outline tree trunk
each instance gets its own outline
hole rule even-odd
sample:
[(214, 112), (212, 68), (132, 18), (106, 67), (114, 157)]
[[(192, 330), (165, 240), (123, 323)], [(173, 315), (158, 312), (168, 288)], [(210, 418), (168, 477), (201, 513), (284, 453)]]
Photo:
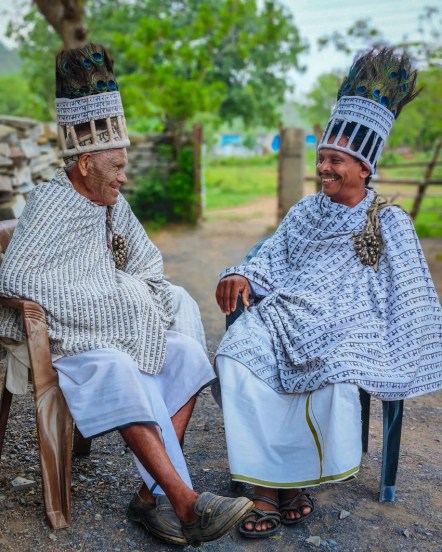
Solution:
[(84, 16), (85, 0), (34, 0), (40, 12), (60, 36), (63, 41), (63, 48), (66, 49), (76, 48), (84, 46), (86, 42), (88, 31), (84, 25)]

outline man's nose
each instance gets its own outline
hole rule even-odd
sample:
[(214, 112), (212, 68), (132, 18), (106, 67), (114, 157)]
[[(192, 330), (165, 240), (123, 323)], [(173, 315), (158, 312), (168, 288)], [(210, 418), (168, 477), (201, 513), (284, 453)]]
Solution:
[(330, 169), (330, 163), (328, 160), (324, 159), (320, 161), (319, 161), (317, 165), (318, 172), (319, 171), (325, 171)]
[(128, 180), (125, 173), (124, 172), (120, 174), (117, 179), (120, 184), (122, 185), (126, 184)]

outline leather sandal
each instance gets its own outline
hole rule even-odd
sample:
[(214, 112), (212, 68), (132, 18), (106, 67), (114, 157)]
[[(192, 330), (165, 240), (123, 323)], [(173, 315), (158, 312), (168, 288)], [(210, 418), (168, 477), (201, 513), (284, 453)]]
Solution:
[(253, 502), (244, 497), (234, 498), (229, 498), (216, 495), (208, 492), (203, 492), (199, 497), (195, 505), (194, 510), (198, 517), (197, 521), (188, 523), (182, 522), (181, 524), (184, 536), (188, 543), (195, 547), (199, 546), (202, 542), (208, 542), (218, 538), (227, 532), (253, 508)]
[[(315, 510), (315, 505), (313, 499), (311, 499), (309, 494), (301, 491), (296, 496), (290, 499), (280, 502), (279, 512), (280, 510), (282, 524), (287, 525), (293, 525), (298, 524), (305, 521), (312, 516)], [(294, 511), (299, 513), (300, 517), (296, 519), (287, 518), (287, 512)], [(301, 511), (303, 507), (311, 507), (311, 512), (303, 516), (302, 511)]]
[[(254, 507), (240, 524), (239, 531), (242, 536), (246, 538), (264, 538), (272, 536), (277, 533), (281, 526), (281, 515), (279, 511), (269, 510), (265, 510), (255, 507)], [(245, 524), (253, 522), (255, 529), (257, 524), (263, 522), (270, 522), (273, 526), (268, 529), (260, 531), (254, 530), (249, 530), (245, 528)], [(278, 503), (276, 501), (264, 496), (254, 496), (251, 500), (262, 501), (267, 503), (278, 509)]]
[(168, 499), (165, 495), (158, 495), (156, 498), (156, 505), (151, 504), (144, 500), (136, 493), (128, 506), (127, 515), (128, 519), (135, 522), (141, 523), (149, 533), (162, 540), (178, 545), (186, 545), (187, 541), (183, 534), (181, 523)]

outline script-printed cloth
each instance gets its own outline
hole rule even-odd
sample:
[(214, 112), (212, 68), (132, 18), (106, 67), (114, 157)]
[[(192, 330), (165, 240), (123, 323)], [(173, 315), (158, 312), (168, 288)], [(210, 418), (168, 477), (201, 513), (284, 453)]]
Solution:
[(374, 198), (374, 191), (368, 191), (364, 200), (352, 208), (333, 202), (322, 193), (306, 197), (291, 209), (275, 233), (248, 264), (230, 267), (220, 275), (239, 274), (245, 276), (253, 286), (262, 291), (263, 298), (245, 311), (229, 329), (219, 347), (217, 354), (234, 358), (246, 366), (275, 390), (282, 393), (303, 393), (321, 388), (328, 384), (351, 382), (383, 400), (396, 400), (437, 390), (442, 387), (442, 310), (420, 244), (409, 216), (398, 207), (390, 206), (381, 210), (379, 216), (383, 243), (378, 273), (372, 267), (363, 265), (355, 253), (352, 235), (364, 228), (367, 218), (367, 210)]
[[(59, 169), (50, 183), (39, 184), (28, 196), (26, 205), (0, 268), (0, 293), (5, 296), (25, 298), (38, 302), (45, 310), (52, 353), (61, 356), (77, 354), (94, 349), (113, 348), (128, 353), (141, 370), (152, 375), (161, 371), (165, 358), (165, 330), (169, 327), (173, 313), (173, 300), (171, 286), (164, 278), (162, 255), (148, 237), (121, 194), (113, 210), (112, 224), (114, 232), (125, 237), (128, 243), (127, 263), (122, 271), (116, 268), (106, 233), (106, 207), (94, 204), (75, 190), (63, 169)], [(0, 307), (0, 336), (24, 342), (21, 316), (11, 309)]]

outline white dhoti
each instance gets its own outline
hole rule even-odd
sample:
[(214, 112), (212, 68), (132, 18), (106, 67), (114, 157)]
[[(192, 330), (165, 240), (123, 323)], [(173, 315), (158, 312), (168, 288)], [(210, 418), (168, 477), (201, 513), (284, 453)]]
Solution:
[[(72, 356), (63, 357), (53, 362), (59, 376), (59, 383), (74, 421), (84, 437), (95, 436), (133, 424), (154, 425), (159, 428), (165, 449), (173, 465), (185, 483), (191, 487), (191, 482), (183, 454), (170, 418), (196, 394), (215, 379), (214, 372), (201, 345), (192, 338), (173, 331), (166, 331), (167, 346), (166, 351), (166, 361), (160, 373), (155, 376), (140, 372), (134, 361), (125, 353), (112, 349), (98, 349)], [(155, 494), (163, 492), (135, 456), (136, 463), (142, 477), (149, 489), (155, 488)]]
[[(159, 374), (151, 375), (140, 371), (132, 358), (126, 353), (110, 348), (97, 349), (70, 356), (53, 355), (52, 360), (59, 377), (59, 383), (74, 421), (84, 437), (92, 437), (133, 424), (155, 425), (159, 428), (165, 449), (172, 463), (184, 481), (191, 487), (190, 479), (184, 458), (170, 418), (175, 414), (196, 394), (215, 380), (216, 376), (207, 356), (204, 332), (197, 304), (183, 288), (172, 286), (174, 306), (173, 330), (166, 330), (166, 360)], [(8, 340), (1, 340), (8, 352), (7, 357), (6, 387), (14, 394), (26, 394), (30, 364), (26, 343), (12, 343)], [(155, 487), (155, 494), (163, 493), (135, 456), (134, 458), (142, 478), (150, 489)]]
[(302, 394), (278, 394), (242, 364), (226, 356), (217, 356), (217, 370), (221, 387), (222, 403), (231, 476), (234, 480), (265, 487), (280, 488), (302, 488), (347, 479), (358, 472), (361, 459), (361, 411), (358, 388), (352, 384), (329, 385), (319, 390)]

